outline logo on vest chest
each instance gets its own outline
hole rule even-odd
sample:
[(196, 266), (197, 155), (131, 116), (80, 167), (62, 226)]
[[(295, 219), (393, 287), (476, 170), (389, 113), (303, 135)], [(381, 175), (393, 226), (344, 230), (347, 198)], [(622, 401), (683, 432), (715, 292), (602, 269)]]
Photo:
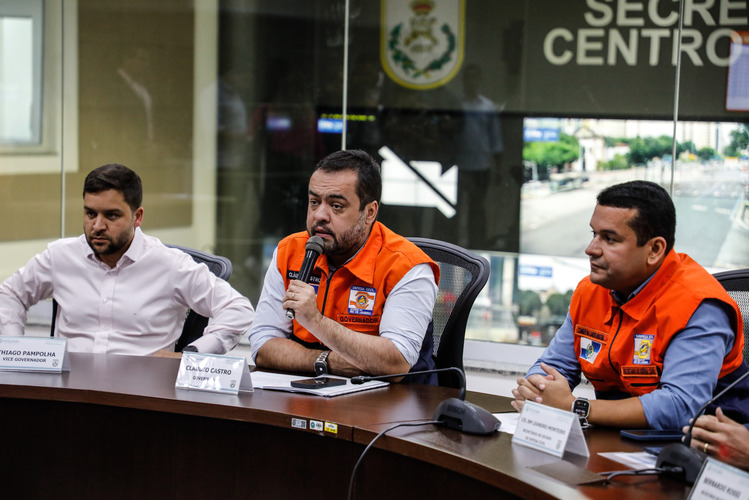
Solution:
[(651, 334), (634, 334), (634, 341), (633, 364), (637, 365), (642, 364), (650, 364), (652, 347), (655, 335)]
[(574, 332), (576, 336), (580, 337), (580, 351), (579, 358), (593, 364), (601, 351), (604, 345), (608, 343), (608, 333), (597, 330), (592, 328), (577, 324)]
[(369, 287), (352, 286), (349, 291), (348, 312), (350, 314), (371, 316), (373, 314), (374, 310), (375, 301), (377, 293), (376, 289)]
[(602, 344), (598, 342), (585, 337), (582, 337), (580, 341), (580, 358), (590, 363), (594, 363), (596, 358), (601, 350)]

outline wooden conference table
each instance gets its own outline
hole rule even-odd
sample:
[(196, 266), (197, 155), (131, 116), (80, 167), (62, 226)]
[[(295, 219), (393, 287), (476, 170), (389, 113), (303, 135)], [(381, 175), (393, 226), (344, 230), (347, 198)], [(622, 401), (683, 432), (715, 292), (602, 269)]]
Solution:
[[(456, 395), (455, 389), (403, 384), (328, 399), (259, 389), (238, 396), (174, 389), (179, 359), (81, 354), (72, 353), (70, 373), (56, 374), (0, 372), (0, 488), (3, 498), (194, 498), (345, 499), (353, 467), (367, 443), (380, 431), (399, 421), (429, 420), (440, 401)], [(684, 498), (690, 489), (677, 481), (650, 476), (618, 478), (608, 486), (570, 486), (530, 468), (557, 461), (554, 457), (511, 444), (511, 436), (502, 432), (489, 436), (473, 436), (433, 425), (399, 428), (377, 441), (364, 458), (356, 477), (355, 499), (524, 498)], [(591, 429), (586, 432), (591, 458), (565, 457), (565, 461), (594, 472), (627, 469), (596, 454), (601, 451), (639, 451), (640, 445), (621, 439), (615, 430)], [(470, 392), (467, 399), (494, 412), (510, 411), (509, 399)], [(326, 422), (326, 431), (310, 431), (309, 419)]]

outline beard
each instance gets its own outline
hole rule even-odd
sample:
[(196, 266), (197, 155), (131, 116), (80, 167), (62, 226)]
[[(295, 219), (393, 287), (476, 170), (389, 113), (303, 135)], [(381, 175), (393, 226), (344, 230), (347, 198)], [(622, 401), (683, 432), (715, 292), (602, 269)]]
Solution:
[[(88, 244), (93, 251), (95, 255), (110, 255), (115, 253), (122, 249), (130, 240), (132, 236), (132, 232), (128, 231), (123, 231), (113, 238), (105, 235), (96, 233), (86, 234), (86, 240)], [(99, 244), (94, 245), (93, 238), (103, 238), (108, 242), (103, 246)]]
[(323, 254), (330, 257), (351, 257), (365, 244), (369, 231), (365, 221), (366, 215), (363, 210), (356, 224), (346, 231), (340, 234), (336, 234), (324, 225), (318, 225), (313, 227), (309, 232), (311, 236), (316, 234), (319, 229), (332, 238), (323, 240)]

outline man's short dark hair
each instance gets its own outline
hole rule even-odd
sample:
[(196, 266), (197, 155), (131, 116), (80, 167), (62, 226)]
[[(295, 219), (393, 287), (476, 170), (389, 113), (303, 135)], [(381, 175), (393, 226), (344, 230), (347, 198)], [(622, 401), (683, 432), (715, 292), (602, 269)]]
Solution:
[(118, 164), (107, 164), (95, 169), (88, 174), (84, 182), (83, 195), (90, 193), (94, 194), (113, 189), (121, 192), (125, 201), (129, 206), (133, 212), (141, 207), (143, 193), (141, 179), (136, 173), (124, 165)]
[(632, 208), (637, 209), (636, 215), (629, 221), (629, 225), (637, 237), (637, 245), (641, 246), (654, 237), (661, 236), (666, 240), (666, 253), (670, 252), (674, 245), (675, 238), (676, 216), (674, 204), (667, 191), (659, 185), (652, 182), (638, 180), (614, 185), (602, 190), (597, 197), (597, 203), (603, 206), (621, 208)]
[(361, 150), (342, 150), (333, 153), (322, 159), (315, 167), (315, 171), (320, 170), (324, 172), (336, 172), (350, 170), (357, 173), (357, 180), (356, 193), (360, 200), (360, 210), (364, 210), (365, 206), (373, 201), (380, 201), (382, 190), (382, 182), (379, 164), (367, 153)]

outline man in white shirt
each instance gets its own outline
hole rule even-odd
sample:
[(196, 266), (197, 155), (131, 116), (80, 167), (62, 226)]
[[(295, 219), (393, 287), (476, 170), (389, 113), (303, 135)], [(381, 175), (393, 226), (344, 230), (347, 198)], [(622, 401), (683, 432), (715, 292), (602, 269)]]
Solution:
[(50, 243), (45, 251), (37, 255), (0, 285), (0, 335), (23, 335), (28, 307), (42, 300), (53, 297), (58, 304), (55, 336), (67, 338), (69, 351), (136, 355), (182, 356), (172, 351), (180, 335), (188, 308), (210, 319), (202, 337), (187, 346), (185, 350), (223, 354), (236, 346), (240, 338), (251, 326), (255, 312), (249, 300), (182, 251), (166, 247), (156, 238), (145, 235), (140, 228), (143, 218), (141, 181), (137, 174), (123, 165), (109, 164), (89, 172), (84, 183), (84, 234), (76, 238), (65, 238)]

